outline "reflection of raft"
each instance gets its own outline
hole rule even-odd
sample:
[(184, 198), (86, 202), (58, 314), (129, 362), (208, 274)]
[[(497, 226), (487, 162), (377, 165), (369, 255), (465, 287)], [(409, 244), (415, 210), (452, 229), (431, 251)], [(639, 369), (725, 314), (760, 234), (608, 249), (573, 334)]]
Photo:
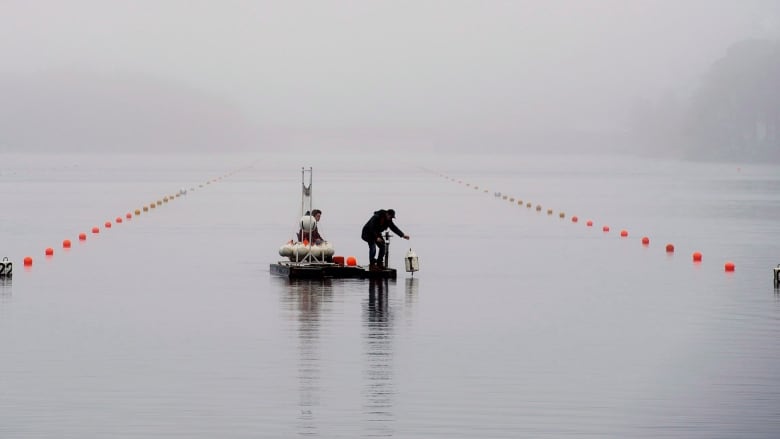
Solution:
[(320, 244), (311, 245), (308, 243), (304, 243), (290, 241), (279, 248), (279, 253), (281, 256), (289, 258), (290, 261), (303, 261), (306, 257), (310, 255), (318, 260), (329, 260), (334, 254), (333, 246), (328, 242), (324, 242)]

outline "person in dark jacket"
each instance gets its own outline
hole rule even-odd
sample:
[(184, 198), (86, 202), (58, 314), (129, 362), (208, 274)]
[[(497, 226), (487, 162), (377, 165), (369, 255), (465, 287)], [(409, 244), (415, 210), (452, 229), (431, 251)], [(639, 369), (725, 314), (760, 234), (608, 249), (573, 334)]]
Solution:
[[(370, 265), (370, 269), (383, 268), (385, 252), (385, 242), (381, 234), (389, 228), (396, 234), (401, 237), (408, 240), (410, 237), (402, 232), (393, 222), (396, 212), (392, 209), (385, 210), (381, 209), (374, 212), (372, 216), (364, 226), (360, 237), (368, 244)], [(377, 256), (377, 246), (379, 250)]]

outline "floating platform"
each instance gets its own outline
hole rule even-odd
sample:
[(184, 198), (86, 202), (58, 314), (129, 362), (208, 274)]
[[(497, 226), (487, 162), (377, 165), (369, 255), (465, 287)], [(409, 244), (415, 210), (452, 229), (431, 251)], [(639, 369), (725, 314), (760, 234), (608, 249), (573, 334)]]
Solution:
[(387, 268), (370, 270), (366, 267), (360, 266), (350, 266), (332, 263), (289, 262), (285, 261), (270, 264), (270, 270), (271, 274), (296, 279), (347, 278), (370, 279), (396, 279), (397, 275), (397, 271), (392, 268)]

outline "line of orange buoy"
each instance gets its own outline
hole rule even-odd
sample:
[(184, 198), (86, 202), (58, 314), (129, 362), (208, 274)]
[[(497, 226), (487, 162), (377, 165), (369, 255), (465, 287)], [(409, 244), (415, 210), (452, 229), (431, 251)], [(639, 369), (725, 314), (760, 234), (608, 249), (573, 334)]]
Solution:
[[(503, 200), (508, 200), (514, 204), (516, 198), (499, 192), (494, 192), (495, 198)], [(692, 255), (692, 259), (695, 264), (702, 263), (702, 253), (696, 250)], [(731, 261), (724, 263), (724, 271), (731, 272), (735, 271), (735, 264)], [(523, 202), (522, 198), (517, 198), (517, 205), (521, 207), (524, 205), (530, 209), (534, 204), (529, 201)], [(460, 184), (464, 184), (463, 180), (457, 180), (441, 173), (436, 174), (450, 181)], [(641, 246), (648, 247), (650, 243), (650, 238), (644, 235), (641, 239)], [(673, 243), (668, 243), (665, 248), (667, 254), (674, 253), (675, 249)], [(620, 238), (628, 238), (628, 231), (623, 228), (620, 232)], [(602, 231), (606, 233), (610, 231), (609, 225), (602, 225)], [(575, 215), (571, 217), (571, 223), (577, 223), (580, 219)], [(589, 218), (585, 224), (588, 227), (592, 227), (594, 223)], [(541, 212), (542, 208), (541, 204), (537, 204), (535, 208), (536, 212)], [(553, 215), (553, 209), (547, 209), (547, 215)], [(559, 218), (565, 218), (565, 212), (559, 212)], [(465, 187), (471, 187), (472, 183), (465, 183)], [(474, 185), (474, 189), (478, 189), (480, 186)], [(486, 188), (483, 193), (489, 192)]]
[[(188, 193), (196, 190), (194, 186), (187, 189), (180, 189), (177, 193), (163, 196), (163, 198), (152, 202), (134, 210), (134, 215), (137, 217), (141, 215), (142, 211), (145, 212), (167, 203)], [(224, 178), (228, 177), (243, 169), (248, 169), (248, 167), (232, 171), (223, 176), (206, 181), (206, 185), (220, 181)], [(121, 216), (117, 216), (113, 223), (110, 221), (104, 221), (104, 229), (111, 229), (113, 224), (122, 224), (123, 220)], [(33, 265), (33, 259), (30, 255), (23, 258), (23, 265), (28, 268)], [(48, 259), (54, 256), (54, 250), (51, 246), (44, 250), (44, 254)], [(65, 239), (62, 243), (63, 249), (70, 249), (72, 245), (70, 239)], [(83, 232), (78, 234), (78, 239), (83, 242), (87, 240), (87, 234)], [(92, 234), (99, 234), (101, 229), (97, 226), (91, 228)], [(133, 213), (127, 212), (124, 216), (127, 221), (133, 219)], [(197, 188), (203, 188), (205, 184), (200, 184)]]

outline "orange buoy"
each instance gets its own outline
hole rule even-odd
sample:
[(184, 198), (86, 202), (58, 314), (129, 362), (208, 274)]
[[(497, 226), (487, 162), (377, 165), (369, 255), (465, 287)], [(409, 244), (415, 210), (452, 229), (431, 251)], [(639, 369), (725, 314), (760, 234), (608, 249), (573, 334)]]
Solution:
[(724, 268), (726, 272), (731, 272), (735, 271), (735, 265), (733, 262), (729, 261), (725, 263)]
[(71, 241), (69, 239), (65, 239), (62, 244), (63, 248), (71, 248)]
[(146, 212), (150, 209), (149, 208), (148, 206), (143, 206), (143, 211)]
[(104, 224), (105, 228), (110, 228), (112, 227), (112, 223), (110, 221), (106, 221)]
[(576, 216), (572, 216), (571, 221), (575, 223), (579, 222), (578, 221), (578, 217), (575, 215)]
[(128, 214), (127, 212), (125, 216), (126, 218), (127, 219), (131, 219), (132, 217), (132, 215), (129, 211)]
[(82, 233), (79, 234), (79, 240), (83, 241), (86, 240), (86, 234), (82, 232)]
[(648, 246), (650, 241), (649, 237), (645, 236), (646, 237), (643, 237), (641, 241), (643, 245)]
[(355, 257), (353, 256), (349, 256), (348, 258), (347, 256), (346, 262), (348, 266), (355, 266), (357, 265), (357, 261)]
[(603, 232), (608, 232), (610, 231), (610, 227), (606, 225), (602, 227)]
[(591, 220), (587, 220), (586, 225), (588, 227), (592, 227), (593, 225), (593, 221)]
[(28, 256), (24, 258), (23, 262), (24, 266), (32, 266), (33, 264), (33, 258), (29, 256)]
[(100, 233), (100, 229), (99, 228), (95, 226), (96, 227), (93, 227), (91, 231), (92, 231), (93, 234), (97, 234)]
[(45, 255), (47, 256), (51, 256), (55, 253), (54, 252), (53, 248), (50, 247), (45, 249)]
[(669, 253), (673, 253), (674, 251), (674, 245), (670, 243), (668, 243), (665, 248), (666, 252)]
[(344, 256), (333, 256), (332, 258), (332, 262), (339, 265), (344, 265), (345, 261), (345, 260)]
[(701, 262), (702, 260), (702, 253), (698, 251), (696, 251), (692, 254), (692, 258), (694, 262)]
[(117, 217), (115, 220), (116, 223), (122, 223), (123, 221), (124, 220), (120, 217)]
[(565, 214), (564, 212), (560, 212), (559, 214), (559, 218), (565, 218)]
[(620, 236), (623, 237), (627, 237), (628, 235), (628, 231), (626, 229), (622, 229), (620, 233)]

